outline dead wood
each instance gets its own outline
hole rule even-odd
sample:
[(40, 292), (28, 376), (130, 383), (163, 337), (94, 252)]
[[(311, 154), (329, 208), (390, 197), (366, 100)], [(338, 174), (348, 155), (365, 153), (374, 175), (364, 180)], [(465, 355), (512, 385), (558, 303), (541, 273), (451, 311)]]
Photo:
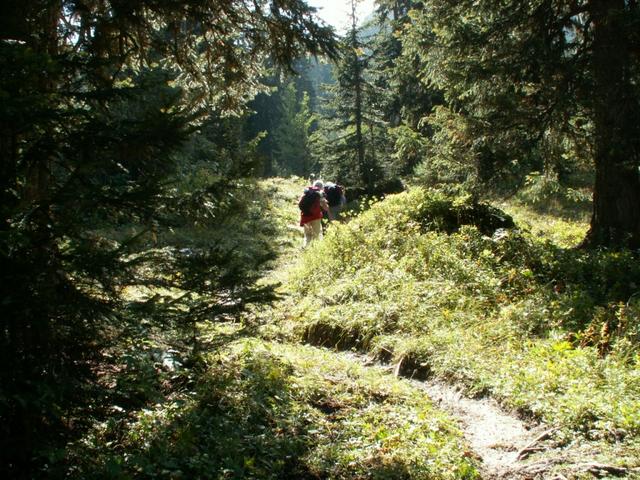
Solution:
[(624, 476), (628, 474), (629, 470), (628, 468), (611, 465), (603, 464), (593, 462), (595, 463), (589, 463), (579, 464), (578, 466), (581, 470), (585, 470), (597, 477), (600, 477), (608, 474), (616, 476)]
[(399, 360), (396, 365), (394, 369), (393, 375), (398, 378), (401, 372), (402, 365), (405, 359), (405, 358), (404, 354)]
[(557, 430), (557, 428), (553, 428), (544, 432), (537, 437), (530, 443), (518, 452), (518, 454), (516, 458), (518, 461), (526, 459), (532, 453), (544, 450), (544, 448), (538, 445), (541, 442), (550, 438)]

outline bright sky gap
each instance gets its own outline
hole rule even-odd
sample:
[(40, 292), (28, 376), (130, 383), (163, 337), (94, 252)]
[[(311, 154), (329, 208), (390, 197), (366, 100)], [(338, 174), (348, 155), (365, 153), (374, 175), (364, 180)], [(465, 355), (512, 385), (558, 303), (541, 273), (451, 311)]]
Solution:
[[(318, 8), (318, 16), (331, 25), (335, 27), (338, 33), (344, 33), (350, 24), (349, 16), (351, 9), (351, 4), (350, 0), (307, 0), (308, 5)], [(360, 24), (367, 16), (373, 12), (374, 8), (374, 0), (363, 0), (358, 3), (357, 11), (358, 21)]]

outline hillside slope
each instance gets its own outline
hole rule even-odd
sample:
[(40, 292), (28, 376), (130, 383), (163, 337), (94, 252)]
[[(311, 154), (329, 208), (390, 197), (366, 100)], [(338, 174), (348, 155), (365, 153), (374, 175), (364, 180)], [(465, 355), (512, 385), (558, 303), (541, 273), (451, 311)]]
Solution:
[[(122, 351), (107, 351), (98, 378), (104, 390), (93, 415), (85, 418), (81, 437), (61, 450), (50, 451), (46, 478), (255, 479), (411, 479), (474, 480), (480, 478), (478, 463), (453, 419), (436, 406), (419, 386), (393, 376), (387, 369), (362, 365), (362, 359), (284, 340), (288, 337), (272, 320), (289, 299), (284, 293), (290, 269), (298, 262), (302, 235), (297, 224), (296, 200), (303, 185), (301, 179), (268, 179), (256, 185), (254, 205), (261, 213), (254, 218), (271, 228), (236, 229), (225, 237), (228, 242), (256, 241), (267, 238), (279, 253), (261, 283), (266, 286), (282, 283), (279, 302), (254, 304), (252, 312), (196, 322), (192, 333), (197, 350), (175, 339), (178, 332), (149, 330), (140, 324), (139, 336), (123, 339)], [(271, 326), (275, 341), (266, 340), (257, 327), (262, 324)]]
[(332, 227), (327, 237), (307, 251), (290, 278), (291, 299), (281, 317), (296, 338), (314, 344), (362, 351), (395, 365), (399, 373), (416, 378), (439, 378), (462, 384), (472, 395), (490, 395), (521, 414), (559, 428), (555, 445), (574, 448), (574, 457), (566, 459), (567, 465), (582, 462), (614, 463), (629, 472), (640, 466), (640, 356), (637, 349), (640, 331), (638, 294), (640, 266), (632, 252), (592, 252), (564, 249), (515, 228), (498, 228), (486, 220), (506, 220), (502, 213), (455, 201), (418, 188), (409, 192), (390, 196), (347, 224)]

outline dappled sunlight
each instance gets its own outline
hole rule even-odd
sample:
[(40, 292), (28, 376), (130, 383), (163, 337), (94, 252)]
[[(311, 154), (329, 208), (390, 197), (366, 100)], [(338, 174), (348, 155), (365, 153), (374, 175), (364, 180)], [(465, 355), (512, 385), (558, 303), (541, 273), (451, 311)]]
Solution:
[[(635, 297), (640, 271), (631, 252), (595, 252), (565, 249), (513, 227), (480, 232), (471, 213), (466, 226), (449, 222), (462, 218), (454, 213), (459, 204), (445, 202), (439, 194), (416, 189), (387, 199), (326, 238), (312, 254), (305, 255), (290, 279), (294, 297), (287, 318), (300, 338), (318, 345), (371, 352), (378, 359), (396, 364), (399, 374), (420, 378), (437, 378), (453, 381), (472, 393), (497, 397), (505, 407), (563, 430), (561, 437), (585, 435), (584, 443), (592, 442), (594, 461), (612, 461), (612, 452), (627, 459), (633, 458), (640, 418), (637, 341), (638, 309)], [(330, 282), (315, 282), (312, 273), (323, 268), (337, 273)], [(611, 431), (624, 432), (621, 437)], [(482, 216), (475, 219), (481, 226)]]

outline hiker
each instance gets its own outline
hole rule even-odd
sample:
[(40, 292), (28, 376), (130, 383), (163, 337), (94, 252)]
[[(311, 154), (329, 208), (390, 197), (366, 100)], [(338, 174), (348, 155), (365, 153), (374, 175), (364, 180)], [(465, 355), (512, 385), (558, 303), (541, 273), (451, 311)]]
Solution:
[(328, 215), (328, 221), (339, 220), (340, 213), (346, 203), (345, 188), (332, 182), (327, 182), (324, 186), (324, 192), (329, 206)]
[(307, 247), (314, 239), (322, 238), (322, 228), (321, 221), (323, 217), (323, 212), (329, 212), (329, 206), (324, 196), (324, 186), (322, 181), (316, 180), (312, 186), (305, 188), (303, 195), (300, 198), (298, 204), (301, 212), (300, 223), (304, 230), (304, 238), (303, 247)]

